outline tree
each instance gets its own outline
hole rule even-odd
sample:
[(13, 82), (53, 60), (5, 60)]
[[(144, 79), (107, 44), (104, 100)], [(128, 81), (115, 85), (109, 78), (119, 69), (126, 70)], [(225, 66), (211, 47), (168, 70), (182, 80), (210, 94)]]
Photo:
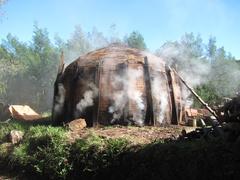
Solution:
[[(208, 43), (209, 44), (204, 44), (199, 34), (196, 38), (193, 33), (186, 33), (181, 39), (180, 41), (170, 42), (165, 43), (157, 52), (157, 55), (162, 57), (169, 65), (174, 67), (176, 65), (179, 72), (190, 85), (197, 90), (197, 91), (202, 98), (212, 105), (217, 103), (218, 104), (222, 101), (222, 97), (230, 97), (235, 96), (235, 92), (239, 92), (240, 88), (240, 84), (239, 80), (240, 74), (240, 63), (229, 53), (227, 53), (224, 47), (218, 48), (216, 45), (216, 37), (210, 37)], [(196, 100), (193, 104), (197, 105)]]
[(146, 44), (145, 44), (143, 36), (138, 32), (137, 31), (133, 31), (129, 36), (125, 38), (125, 42), (129, 47), (136, 48), (141, 50), (145, 50), (146, 48)]
[(226, 52), (224, 48), (225, 47), (220, 47), (222, 48), (217, 49), (216, 54), (216, 60), (218, 61), (222, 60), (222, 61), (226, 60)]
[(212, 64), (212, 62), (213, 62), (216, 55), (217, 48), (216, 45), (216, 38), (214, 37), (210, 37), (208, 42), (207, 49), (207, 56)]
[(115, 43), (122, 44), (123, 42), (122, 41), (119, 37), (119, 33), (117, 31), (117, 25), (115, 24), (111, 24), (109, 28), (109, 34), (108, 32), (109, 35), (108, 40), (109, 38), (108, 42), (109, 40), (109, 44)]
[(52, 95), (53, 91), (52, 89), (56, 74), (59, 55), (57, 50), (51, 43), (48, 37), (48, 33), (46, 29), (42, 29), (35, 25), (34, 28), (33, 41), (29, 44), (20, 42), (17, 38), (9, 34), (6, 39), (2, 41), (0, 48), (0, 97), (3, 102), (12, 104), (27, 104), (32, 106), (38, 110), (43, 111), (47, 110), (51, 107), (52, 101)]
[(181, 41), (169, 42), (165, 43), (157, 52), (157, 55), (161, 57), (166, 61), (169, 66), (175, 67), (184, 78), (191, 86), (195, 87), (200, 84), (208, 72), (209, 68), (209, 66), (206, 61), (203, 53), (203, 49), (204, 45), (203, 44), (202, 39), (199, 34), (195, 37), (193, 33), (185, 33), (180, 40)]
[(8, 34), (6, 38), (6, 40), (2, 40), (2, 42), (0, 46), (0, 101), (3, 102), (11, 102), (11, 93), (10, 84), (16, 77), (21, 75), (25, 70), (25, 66), (22, 60), (24, 59), (24, 52), (26, 52), (27, 51), (25, 43), (21, 43), (18, 39), (10, 34)]
[(81, 55), (82, 55), (90, 51), (91, 50), (91, 46), (87, 37), (86, 33), (84, 33), (80, 25), (79, 25), (77, 26), (76, 26), (74, 31), (71, 37), (67, 42), (66, 44), (66, 48), (64, 52), (65, 52), (65, 57), (69, 63), (70, 62), (71, 62), (77, 58)]
[(56, 74), (57, 70), (58, 60), (60, 56), (58, 52), (51, 43), (46, 29), (41, 29), (36, 25), (34, 26), (33, 39), (31, 44), (29, 47), (29, 52), (27, 56), (26, 61), (28, 67), (26, 76), (29, 81), (33, 84), (35, 97), (33, 101), (40, 110), (46, 110), (51, 107), (52, 97), (52, 89)]
[(91, 48), (89, 49), (93, 50), (98, 49), (104, 47), (106, 47), (109, 43), (107, 38), (105, 37), (104, 37), (103, 33), (98, 31), (96, 27), (94, 27), (91, 32), (88, 33), (87, 38)]
[[(220, 103), (220, 97), (216, 91), (216, 90), (210, 81), (207, 82), (201, 85), (196, 87), (196, 91), (199, 96), (211, 106), (213, 106)], [(201, 107), (202, 105), (198, 100), (194, 99), (194, 107)]]

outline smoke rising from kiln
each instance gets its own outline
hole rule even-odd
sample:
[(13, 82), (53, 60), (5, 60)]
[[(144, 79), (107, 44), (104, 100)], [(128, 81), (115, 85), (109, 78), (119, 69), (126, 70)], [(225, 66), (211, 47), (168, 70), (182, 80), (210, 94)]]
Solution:
[(156, 121), (161, 124), (165, 121), (164, 120), (166, 110), (168, 103), (168, 95), (166, 89), (163, 88), (164, 86), (162, 79), (158, 77), (155, 77), (152, 83), (152, 87), (153, 103), (154, 103), (153, 108), (154, 108), (153, 110), (156, 117)]
[(55, 97), (54, 104), (54, 112), (57, 113), (61, 112), (64, 105), (65, 95), (65, 89), (62, 83), (59, 83), (58, 86), (58, 93)]
[[(167, 65), (176, 69), (176, 70), (190, 86), (194, 88), (204, 83), (208, 82), (208, 76), (211, 72), (211, 68), (210, 63), (208, 63), (204, 57), (197, 56), (193, 53), (189, 47), (182, 45), (174, 43), (170, 43), (163, 45), (159, 51), (158, 49), (157, 55), (164, 59), (166, 61)], [(193, 101), (190, 97), (191, 94), (189, 90), (184, 86), (182, 86), (182, 98), (184, 105), (188, 106), (188, 107), (192, 105)]]
[(74, 31), (71, 36), (69, 40), (65, 41), (61, 39), (57, 34), (55, 37), (55, 44), (61, 48), (64, 52), (66, 65), (70, 64), (72, 62), (81, 56), (87, 53), (110, 45), (114, 43), (123, 44), (123, 40), (120, 39), (122, 39), (119, 35), (116, 29), (116, 25), (112, 24), (114, 25), (111, 25), (109, 30), (110, 30), (107, 35), (101, 32), (95, 27), (90, 31), (84, 31), (84, 29), (80, 26), (82, 25), (76, 25)]
[[(111, 83), (114, 90), (113, 92), (113, 96), (109, 98), (113, 101), (113, 105), (109, 107), (109, 112), (113, 114), (113, 118), (112, 123), (118, 121), (124, 114), (124, 107), (129, 106), (128, 101), (134, 104), (137, 109), (132, 112), (133, 117), (132, 118), (135, 124), (140, 125), (140, 126), (144, 124), (145, 116), (144, 118), (145, 113), (144, 112), (145, 108), (144, 99), (142, 91), (138, 90), (137, 85), (139, 79), (144, 78), (145, 74), (144, 75), (144, 70), (140, 68), (136, 69), (132, 68), (128, 66), (127, 72), (122, 75), (117, 75), (115, 74)], [(166, 109), (167, 111), (169, 101), (168, 100), (169, 96), (168, 93), (168, 86), (166, 83), (168, 77), (164, 77), (165, 70), (165, 66), (164, 62), (159, 58), (148, 53), (143, 52), (143, 56), (147, 56), (149, 61), (149, 66), (151, 66), (150, 78), (149, 80), (152, 86), (153, 106), (154, 115), (156, 120), (159, 124), (164, 124), (164, 119), (166, 116)]]
[[(204, 52), (198, 52), (200, 48), (196, 42), (192, 44), (185, 42), (183, 37), (182, 42), (177, 42), (167, 43), (158, 50), (157, 55), (161, 57), (165, 60), (168, 65), (176, 69), (177, 71), (183, 78), (191, 87), (195, 88), (200, 85), (205, 84), (211, 88), (217, 96), (222, 97), (226, 96), (228, 97), (235, 96), (235, 93), (239, 91), (240, 84), (238, 80), (240, 75), (239, 66), (238, 62), (229, 59), (229, 61), (223, 59), (221, 48), (216, 50), (216, 54), (210, 62), (208, 55), (202, 56)], [(189, 90), (183, 85), (182, 90), (183, 101), (187, 107), (193, 105), (193, 99), (189, 98), (191, 94)]]
[[(239, 79), (240, 74), (239, 65), (238, 61), (230, 55), (225, 52), (224, 48), (217, 48), (216, 46), (216, 51), (213, 55), (209, 55), (209, 47), (204, 47), (205, 45), (201, 43), (201, 40), (196, 37), (195, 41), (191, 35), (188, 34), (179, 41), (166, 43), (157, 51), (157, 55), (161, 57), (165, 60), (168, 65), (176, 69), (177, 71), (183, 78), (191, 87), (195, 88), (200, 85), (204, 84), (211, 88), (210, 92), (212, 92), (219, 97), (227, 97), (236, 96), (236, 92), (238, 92), (240, 88)], [(183, 99), (188, 106), (192, 104), (193, 99), (189, 99), (190, 91), (183, 86), (182, 92), (183, 94)]]
[(127, 94), (128, 94), (128, 98), (134, 102), (137, 108), (135, 112), (133, 112), (133, 119), (135, 120), (136, 124), (142, 126), (144, 122), (143, 114), (144, 106), (145, 108), (142, 96), (142, 92), (138, 91), (136, 86), (138, 78), (139, 79), (142, 75), (143, 77), (143, 72), (140, 68), (136, 69), (130, 69), (132, 68), (128, 69), (128, 82), (127, 80), (128, 85), (128, 89)]
[(79, 117), (79, 115), (80, 115), (84, 112), (86, 108), (94, 105), (94, 98), (97, 97), (98, 93), (98, 89), (94, 83), (89, 83), (88, 86), (88, 90), (84, 92), (83, 97), (76, 106), (76, 110), (77, 110), (75, 113), (75, 117)]
[[(116, 122), (117, 121), (121, 118), (124, 112), (125, 107), (128, 105), (128, 100), (135, 104), (137, 110), (133, 112), (133, 120), (136, 125), (143, 125), (144, 121), (143, 115), (143, 111), (145, 106), (143, 101), (142, 92), (138, 91), (136, 86), (137, 80), (137, 79), (143, 75), (141, 69), (137, 69), (129, 68), (127, 71), (127, 73), (122, 75), (123, 76), (117, 75), (115, 75), (111, 84), (114, 89), (116, 89), (113, 94), (113, 97), (109, 97), (113, 100), (113, 105), (109, 107), (109, 112), (113, 114), (113, 118), (112, 123)], [(118, 88), (121, 87), (123, 88)]]
[(153, 109), (154, 115), (156, 122), (160, 124), (164, 124), (165, 123), (164, 121), (166, 117), (166, 113), (169, 107), (169, 90), (167, 82), (167, 78), (165, 70), (165, 63), (161, 58), (154, 56), (150, 54), (144, 54), (147, 56), (150, 76), (151, 89), (153, 104)]

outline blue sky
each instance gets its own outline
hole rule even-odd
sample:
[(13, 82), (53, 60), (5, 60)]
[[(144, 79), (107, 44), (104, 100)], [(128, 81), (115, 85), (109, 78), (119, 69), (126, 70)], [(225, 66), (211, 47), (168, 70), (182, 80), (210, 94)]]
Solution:
[(40, 0), (9, 0), (0, 10), (4, 14), (0, 19), (0, 39), (5, 38), (8, 33), (15, 35), (22, 41), (30, 41), (32, 37), (33, 25), (37, 20), (39, 26), (47, 28), (51, 39), (56, 33), (63, 38), (68, 40), (76, 25), (81, 25), (84, 31), (91, 31), (94, 26), (106, 35), (108, 34), (112, 24), (116, 24), (116, 29), (120, 37), (134, 30), (138, 30), (142, 34), (149, 49), (153, 51), (160, 47), (164, 42), (178, 40), (186, 32), (192, 32), (196, 35), (200, 33), (205, 43), (211, 35), (216, 37), (218, 46), (224, 46), (226, 50), (232, 53), (236, 58), (240, 59), (240, 1), (236, 0), (145, 0)]

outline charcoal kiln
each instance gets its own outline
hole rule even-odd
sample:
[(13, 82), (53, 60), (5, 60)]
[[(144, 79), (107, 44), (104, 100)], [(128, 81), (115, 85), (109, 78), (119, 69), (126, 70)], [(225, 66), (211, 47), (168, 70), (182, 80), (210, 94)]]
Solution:
[(172, 70), (167, 67), (164, 60), (150, 53), (136, 49), (117, 45), (113, 45), (108, 47), (96, 50), (80, 57), (63, 69), (63, 63), (61, 63), (57, 77), (54, 86), (54, 95), (52, 116), (53, 120), (56, 124), (66, 123), (72, 120), (80, 118), (84, 118), (89, 126), (119, 124), (129, 125), (130, 124), (142, 126), (143, 125), (150, 125), (157, 126), (171, 124), (177, 124), (182, 121), (182, 111), (181, 88), (179, 79)]

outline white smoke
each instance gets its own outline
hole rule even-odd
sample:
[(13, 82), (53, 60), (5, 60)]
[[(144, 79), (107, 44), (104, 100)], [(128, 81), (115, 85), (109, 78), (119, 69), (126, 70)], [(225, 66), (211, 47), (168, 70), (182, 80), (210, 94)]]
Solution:
[(61, 83), (59, 83), (58, 86), (58, 93), (55, 97), (54, 104), (54, 113), (58, 113), (62, 111), (64, 105), (65, 95), (65, 89), (63, 84)]
[(163, 89), (164, 85), (163, 83), (167, 80), (162, 80), (161, 78), (157, 77), (153, 79), (152, 85), (152, 89), (153, 103), (154, 103), (153, 108), (154, 108), (153, 111), (156, 118), (156, 121), (161, 124), (164, 122), (164, 121), (166, 110), (168, 103), (168, 94), (167, 89)]
[(137, 91), (136, 83), (137, 85), (137, 80), (142, 76), (143, 78), (143, 70), (139, 68), (137, 69), (130, 69), (132, 68), (128, 69), (128, 89), (127, 94), (128, 92), (128, 98), (135, 103), (136, 107), (137, 107), (136, 111), (133, 112), (133, 118), (137, 124), (138, 125), (143, 125), (144, 121), (143, 123), (144, 120), (142, 111), (143, 111), (145, 106), (143, 100), (142, 96), (142, 92), (138, 90)]
[(155, 117), (156, 122), (160, 124), (164, 124), (164, 121), (166, 117), (166, 111), (168, 110), (169, 104), (169, 90), (167, 82), (168, 81), (166, 76), (165, 69), (165, 61), (163, 59), (146, 52), (145, 51), (143, 55), (147, 57), (148, 62), (148, 66), (150, 75), (150, 79), (149, 79), (151, 86), (153, 105), (154, 119)]
[(125, 93), (127, 93), (123, 90), (119, 91), (115, 91), (112, 98), (114, 100), (113, 105), (109, 107), (109, 112), (113, 114), (113, 118), (112, 123), (114, 123), (114, 122), (119, 120), (123, 114), (124, 109), (127, 104), (127, 100), (128, 100)]
[(106, 47), (114, 43), (123, 44), (122, 39), (119, 35), (116, 29), (116, 25), (111, 25), (109, 30), (111, 30), (106, 34), (105, 34), (101, 32), (95, 27), (93, 27), (91, 31), (86, 31), (82, 28), (80, 24), (79, 24), (77, 25), (76, 25), (74, 30), (70, 37), (71, 38), (66, 41), (64, 41), (57, 33), (55, 36), (55, 43), (59, 48), (63, 50), (65, 58), (65, 64), (68, 65), (81, 56), (100, 48)]
[(88, 90), (84, 92), (83, 97), (76, 106), (76, 110), (77, 110), (75, 114), (76, 118), (84, 112), (86, 108), (94, 105), (94, 99), (98, 94), (98, 89), (94, 83), (90, 83), (89, 82), (88, 87), (89, 90)]
[[(132, 112), (133, 114), (133, 119), (135, 124), (139, 125), (143, 125), (143, 111), (145, 106), (143, 101), (142, 92), (138, 90), (136, 86), (138, 78), (142, 76), (143, 76), (143, 72), (141, 69), (137, 69), (129, 68), (126, 73), (121, 76), (119, 75), (114, 75), (113, 81), (111, 83), (112, 86), (115, 90), (110, 98), (113, 100), (113, 104), (109, 108), (109, 112), (113, 114), (113, 118), (112, 123), (119, 120), (123, 114), (124, 109), (128, 104), (128, 100), (136, 106), (136, 111)], [(118, 87), (120, 86), (121, 88)]]
[[(177, 73), (186, 81), (188, 85), (194, 88), (204, 83), (208, 82), (208, 77), (210, 73), (211, 69), (211, 65), (207, 62), (205, 57), (202, 57), (195, 55), (187, 45), (180, 44), (176, 42), (174, 43), (168, 43), (162, 46), (160, 50), (158, 50), (157, 55), (161, 57), (166, 61), (167, 65), (171, 67), (176, 69)], [(182, 86), (182, 92), (181, 92), (184, 105), (188, 107), (192, 105), (193, 101), (190, 96), (191, 94), (189, 90), (183, 85)]]

